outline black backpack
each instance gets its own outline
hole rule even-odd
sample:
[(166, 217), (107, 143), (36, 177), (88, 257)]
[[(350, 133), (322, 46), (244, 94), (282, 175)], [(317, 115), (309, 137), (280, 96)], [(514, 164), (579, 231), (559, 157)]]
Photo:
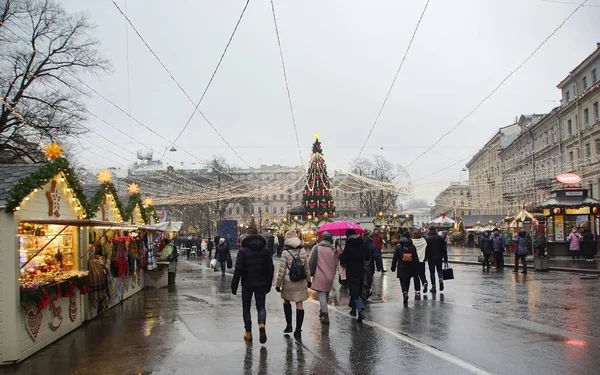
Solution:
[(304, 262), (300, 259), (300, 250), (298, 250), (298, 254), (294, 255), (288, 250), (287, 250), (292, 257), (292, 262), (289, 268), (288, 267), (289, 272), (289, 276), (291, 281), (296, 281), (305, 280), (307, 275), (306, 276), (305, 266)]

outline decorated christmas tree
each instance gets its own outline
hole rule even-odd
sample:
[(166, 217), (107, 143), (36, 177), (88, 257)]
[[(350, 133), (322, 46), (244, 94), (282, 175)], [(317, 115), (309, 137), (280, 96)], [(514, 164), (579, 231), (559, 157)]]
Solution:
[(321, 144), (318, 135), (315, 135), (315, 142), (313, 143), (312, 154), (309, 163), (309, 167), (306, 179), (306, 185), (304, 189), (302, 204), (307, 211), (307, 215), (311, 215), (315, 219), (320, 219), (324, 217), (329, 217), (331, 218), (335, 216), (335, 208), (333, 198), (330, 191), (330, 184), (327, 172), (326, 164), (323, 155)]

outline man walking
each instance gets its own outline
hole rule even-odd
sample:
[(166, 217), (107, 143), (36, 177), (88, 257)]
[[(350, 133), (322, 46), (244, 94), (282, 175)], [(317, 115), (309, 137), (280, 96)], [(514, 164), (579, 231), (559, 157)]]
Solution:
[(346, 229), (346, 235), (347, 241), (343, 252), (340, 257), (340, 263), (346, 267), (346, 279), (350, 294), (350, 301), (349, 306), (351, 307), (350, 316), (357, 316), (357, 310), (358, 312), (357, 322), (360, 323), (365, 319), (364, 310), (365, 306), (361, 296), (363, 281), (364, 263), (370, 259), (366, 246), (362, 238), (358, 237), (355, 230), (351, 229)]
[(447, 250), (446, 243), (442, 237), (437, 232), (435, 227), (431, 227), (425, 239), (426, 239), (427, 245), (425, 259), (428, 262), (432, 287), (431, 288), (431, 293), (437, 293), (436, 284), (436, 279), (435, 275), (437, 269), (440, 287), (440, 291), (444, 291), (443, 275), (442, 264), (448, 262)]
[(237, 255), (236, 264), (231, 286), (232, 294), (236, 294), (240, 280), (241, 278), (242, 288), (243, 318), (245, 330), (244, 339), (247, 341), (252, 341), (252, 323), (250, 311), (252, 296), (254, 295), (258, 314), (258, 318), (260, 338), (260, 343), (264, 343), (267, 341), (266, 330), (266, 310), (265, 306), (266, 296), (271, 290), (274, 272), (274, 267), (272, 259), (272, 254), (266, 247), (267, 243), (266, 239), (258, 233), (257, 228), (248, 228), (247, 235), (241, 242), (241, 247)]
[(380, 232), (377, 228), (374, 232), (372, 239), (374, 245), (377, 250), (377, 254), (375, 260), (376, 268), (378, 272), (382, 272), (383, 273), (388, 272), (383, 268), (382, 259), (382, 252), (384, 244), (383, 238), (381, 236)]
[(333, 244), (333, 238), (330, 232), (325, 231), (322, 235), (321, 242), (312, 249), (309, 262), (310, 268), (310, 274), (313, 276), (311, 288), (318, 292), (318, 299), (320, 303), (320, 318), (322, 324), (329, 324), (328, 309), (328, 305), (329, 295), (332, 288), (338, 264), (338, 256)]

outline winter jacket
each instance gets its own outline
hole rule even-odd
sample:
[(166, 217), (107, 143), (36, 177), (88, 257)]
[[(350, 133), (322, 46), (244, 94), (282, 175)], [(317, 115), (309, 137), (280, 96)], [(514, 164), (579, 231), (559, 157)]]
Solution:
[(370, 257), (369, 251), (362, 238), (352, 236), (347, 239), (343, 252), (340, 257), (340, 262), (346, 269), (346, 280), (354, 279), (355, 280), (361, 280), (363, 276), (365, 260), (369, 260), (371, 256)]
[(374, 274), (376, 267), (376, 260), (381, 254), (377, 248), (374, 240), (368, 237), (364, 237), (364, 242), (367, 248), (367, 251), (369, 255), (369, 258), (365, 260), (364, 267), (365, 271)]
[(275, 244), (274, 238), (273, 236), (269, 236), (268, 241), (268, 248), (271, 250), (275, 249), (274, 248), (274, 244)]
[(529, 252), (528, 243), (525, 232), (521, 231), (520, 233), (515, 236), (513, 240), (516, 244), (515, 249), (515, 253), (518, 255), (528, 255)]
[[(169, 256), (175, 251), (177, 251), (171, 244), (167, 244), (162, 250), (159, 255), (158, 261), (168, 261)], [(168, 272), (176, 272), (177, 267), (176, 260), (171, 260), (170, 262), (169, 260)]]
[(315, 290), (315, 291), (328, 292), (332, 289), (338, 263), (338, 257), (333, 245), (329, 242), (323, 241), (312, 250), (309, 262), (310, 264), (310, 270), (312, 277), (312, 284), (311, 289)]
[(495, 236), (493, 234), (491, 238), (494, 242), (495, 240), (494, 247), (494, 251), (497, 252), (504, 252), (505, 250), (505, 240), (503, 235), (499, 233), (499, 234)]
[(214, 245), (212, 241), (210, 240), (208, 240), (207, 243), (207, 249), (208, 251), (212, 251), (214, 247)]
[[(302, 246), (302, 241), (296, 237), (285, 240), (284, 247), (281, 255), (278, 274), (276, 283), (276, 287), (281, 288), (281, 298), (287, 301), (298, 302), (304, 301), (308, 299), (308, 283), (311, 279), (309, 266), (306, 252)], [(306, 280), (292, 281), (290, 280), (289, 273), (291, 266), (292, 268), (294, 257), (299, 254), (300, 259), (304, 264), (306, 276)]]
[(494, 240), (488, 235), (483, 235), (480, 241), (480, 248), (483, 254), (485, 255), (489, 255), (493, 253), (494, 249)]
[[(391, 271), (393, 272), (397, 270), (397, 278), (408, 278), (412, 277), (416, 275), (419, 262), (418, 261), (418, 256), (416, 248), (410, 238), (402, 237), (399, 244), (396, 248), (392, 261)], [(409, 262), (403, 261), (403, 253), (412, 253), (412, 261)]]
[(423, 238), (418, 238), (416, 239), (412, 239), (412, 242), (416, 249), (418, 257), (418, 262), (423, 263), (425, 259), (427, 244), (426, 240)]
[(575, 232), (571, 232), (571, 233), (568, 238), (568, 240), (570, 243), (569, 250), (572, 251), (580, 251), (580, 246), (581, 236), (579, 233)]
[(434, 231), (428, 233), (426, 237), (427, 247), (426, 251), (425, 260), (435, 263), (443, 262), (448, 262), (447, 247), (446, 243), (442, 237)]
[(381, 252), (383, 248), (383, 241), (382, 237), (378, 234), (374, 234), (373, 237), (372, 241), (379, 253), (380, 252)]
[(231, 286), (233, 292), (237, 291), (240, 279), (243, 287), (256, 289), (261, 287), (267, 293), (270, 291), (273, 279), (274, 269), (272, 258), (272, 254), (266, 247), (266, 239), (260, 235), (247, 235), (241, 242), (241, 247), (237, 254), (234, 274)]
[(229, 248), (224, 242), (223, 244), (218, 244), (217, 247), (215, 254), (215, 259), (216, 259), (220, 262), (224, 262), (231, 258), (231, 256)]

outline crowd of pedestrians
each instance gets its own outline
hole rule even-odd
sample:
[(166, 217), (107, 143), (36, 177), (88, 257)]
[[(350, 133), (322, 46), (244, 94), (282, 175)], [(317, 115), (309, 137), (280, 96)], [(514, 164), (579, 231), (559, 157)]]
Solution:
[[(350, 313), (361, 324), (365, 318), (365, 304), (371, 293), (373, 277), (376, 271), (384, 272), (381, 251), (383, 246), (378, 232), (359, 235), (352, 229), (346, 230), (344, 244), (335, 240), (330, 232), (323, 232), (318, 242), (307, 254), (299, 234), (294, 230), (287, 231), (283, 237), (266, 238), (258, 234), (256, 228), (249, 228), (246, 235), (241, 239), (241, 247), (237, 256), (231, 290), (236, 295), (241, 281), (245, 341), (252, 341), (252, 322), (250, 311), (252, 296), (256, 301), (260, 339), (261, 344), (267, 341), (265, 301), (273, 283), (274, 274), (273, 255), (279, 254), (279, 265), (274, 285), (283, 301), (283, 313), (286, 323), (284, 334), (292, 334), (297, 338), (301, 337), (305, 314), (303, 302), (309, 298), (309, 289), (316, 291), (320, 307), (319, 312), (320, 322), (325, 325), (330, 323), (328, 306), (329, 298), (337, 273), (342, 286), (348, 288)], [(420, 230), (404, 233), (400, 242), (396, 248), (392, 262), (392, 272), (397, 272), (404, 298), (404, 303), (408, 303), (410, 283), (414, 279), (415, 298), (420, 298), (421, 292), (427, 293), (429, 285), (425, 270), (425, 263), (429, 264), (431, 288), (431, 293), (436, 293), (438, 284), (440, 291), (444, 291), (443, 266), (448, 260), (446, 240), (436, 232), (436, 228), (431, 228), (424, 238)], [(282, 245), (280, 252), (276, 244)], [(293, 320), (294, 311), (295, 304), (295, 324)]]

